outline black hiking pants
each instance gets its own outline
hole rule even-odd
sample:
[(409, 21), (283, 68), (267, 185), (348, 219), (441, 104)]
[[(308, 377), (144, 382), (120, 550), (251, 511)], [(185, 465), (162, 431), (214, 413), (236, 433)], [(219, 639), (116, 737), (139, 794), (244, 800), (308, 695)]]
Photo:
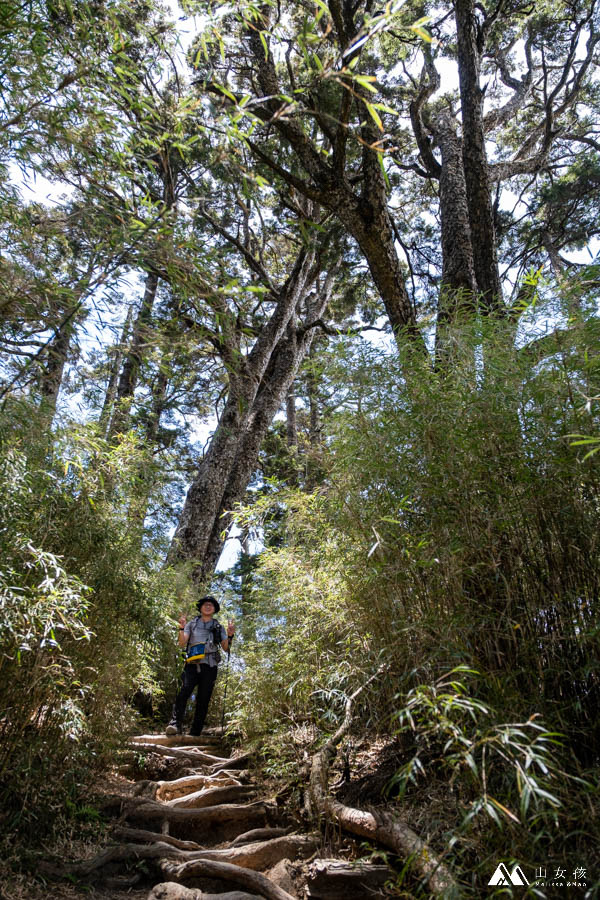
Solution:
[(173, 710), (173, 716), (179, 725), (183, 724), (187, 701), (197, 686), (195, 712), (191, 729), (192, 733), (200, 733), (203, 727), (218, 671), (218, 666), (191, 663), (185, 665), (182, 675), (182, 684), (176, 698)]

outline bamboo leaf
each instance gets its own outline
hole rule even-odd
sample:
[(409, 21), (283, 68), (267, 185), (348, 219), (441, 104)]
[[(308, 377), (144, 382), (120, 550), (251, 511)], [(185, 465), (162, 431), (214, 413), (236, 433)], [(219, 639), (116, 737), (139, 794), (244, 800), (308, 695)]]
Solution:
[(520, 821), (517, 816), (513, 813), (505, 806), (494, 798), (489, 796), (489, 801), (495, 806), (505, 815), (510, 819), (519, 824)]
[(368, 90), (373, 93), (377, 93), (377, 88), (373, 84), (376, 80), (375, 76), (359, 75), (352, 75), (353, 81), (357, 83)]
[(391, 187), (387, 173), (385, 169), (384, 160), (382, 154), (378, 154), (378, 159), (381, 170), (384, 178), (385, 184), (387, 189), (390, 190)]
[(323, 15), (328, 15), (331, 19), (331, 14), (329, 9), (327, 5), (321, 0), (314, 0), (319, 9), (316, 16), (316, 22), (319, 22)]
[(260, 31), (259, 34), (260, 39), (263, 46), (264, 51), (265, 55), (265, 60), (268, 60), (269, 56), (269, 50), (267, 42), (264, 31)]
[(392, 115), (399, 116), (399, 111), (388, 106), (382, 103), (374, 103), (373, 106), (374, 108), (383, 112), (388, 113)]
[(213, 82), (213, 86), (229, 99), (236, 103), (236, 97), (226, 88), (222, 85), (216, 82)]
[(430, 33), (423, 28), (419, 27), (415, 25), (412, 25), (411, 28), (421, 39), (428, 43), (433, 43), (433, 38)]
[(367, 109), (369, 113), (373, 119), (380, 130), (380, 132), (384, 130), (382, 121), (376, 109), (372, 104), (365, 100), (364, 102)]

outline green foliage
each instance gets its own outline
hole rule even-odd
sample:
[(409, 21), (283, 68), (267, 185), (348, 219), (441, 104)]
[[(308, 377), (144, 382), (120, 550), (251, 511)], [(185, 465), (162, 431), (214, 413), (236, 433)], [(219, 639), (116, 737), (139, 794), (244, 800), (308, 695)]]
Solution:
[[(172, 693), (178, 661), (170, 616), (191, 592), (187, 573), (158, 572), (182, 491), (198, 467), (200, 452), (187, 438), (247, 375), (246, 366), (300, 246), (318, 236), (324, 272), (344, 265), (327, 316), (348, 330), (380, 324), (381, 300), (369, 279), (357, 243), (319, 217), (363, 195), (357, 212), (374, 233), (390, 217), (408, 258), (415, 305), (428, 316), (438, 306), (442, 265), (436, 176), (424, 177), (422, 147), (442, 148), (430, 125), (443, 108), (459, 126), (455, 91), (429, 96), (423, 61), (457, 64), (452, 15), (427, 3), (393, 1), (383, 11), (359, 3), (339, 14), (337, 6), (245, 2), (228, 8), (199, 0), (181, 4), (202, 28), (189, 52), (191, 83), (187, 83), (165, 10), (148, 0), (18, 2), (0, 2), (0, 254), (3, 375), (0, 456), (3, 570), (0, 579), (0, 807), (5, 833), (45, 834), (64, 812), (77, 822), (94, 816), (81, 801), (80, 788), (134, 725), (129, 700), (137, 687), (163, 702)], [(497, 214), (502, 262), (531, 272), (503, 325), (442, 334), (439, 370), (340, 339), (327, 356), (324, 327), (306, 372), (296, 443), (276, 424), (263, 446), (253, 505), (238, 516), (245, 535), (263, 536), (267, 551), (239, 566), (242, 661), (231, 673), (228, 724), (264, 741), (267, 774), (288, 776), (299, 763), (288, 734), (304, 747), (335, 726), (346, 699), (384, 661), (388, 675), (360, 700), (361, 727), (400, 733), (408, 760), (398, 777), (409, 802), (424, 769), (441, 790), (457, 791), (457, 814), (443, 821), (468, 865), (486, 843), (504, 853), (500, 825), (523, 846), (547, 836), (569, 816), (557, 766), (562, 765), (579, 804), (587, 789), (572, 773), (597, 762), (598, 726), (598, 447), (597, 268), (581, 280), (555, 277), (568, 325), (515, 351), (516, 317), (531, 318), (549, 291), (546, 254), (583, 246), (597, 233), (598, 163), (593, 124), (598, 97), (585, 4), (487, 11), (488, 146), (497, 162), (516, 154), (524, 173), (510, 183), (520, 203), (510, 213), (498, 188)], [(129, 303), (134, 324), (138, 295), (128, 299), (131, 272), (160, 281), (152, 307), (107, 350), (105, 337)], [(35, 408), (41, 396), (51, 406), (59, 390), (79, 394), (88, 421), (105, 402), (99, 425), (53, 424)], [(58, 204), (24, 203), (10, 180), (18, 170), (45, 175), (70, 194)], [(405, 125), (410, 103), (420, 105), (425, 132), (418, 143)], [(136, 368), (128, 392), (116, 399), (124, 358)], [(369, 222), (370, 195), (382, 184), (377, 223)], [(285, 341), (301, 323), (310, 295), (300, 300)], [(532, 79), (527, 102), (505, 103)], [(468, 684), (442, 672), (482, 672)], [(68, 368), (93, 343), (92, 356)], [(565, 735), (553, 747), (547, 728)], [(267, 61), (273, 91), (260, 75)], [(211, 712), (220, 710), (221, 678)]]
[[(456, 843), (457, 862), (472, 870), (492, 851), (501, 856), (520, 847), (524, 859), (536, 859), (535, 840), (556, 851), (556, 823), (567, 852), (589, 853), (589, 836), (568, 840), (573, 804), (580, 810), (592, 785), (579, 778), (597, 760), (599, 680), (595, 664), (600, 574), (596, 560), (600, 525), (597, 499), (598, 455), (582, 459), (571, 435), (598, 429), (598, 405), (585, 400), (598, 394), (598, 361), (586, 351), (598, 329), (592, 317), (565, 341), (560, 334), (516, 351), (504, 325), (453, 332), (453, 370), (442, 374), (425, 371), (421, 360), (397, 362), (371, 347), (342, 345), (331, 357), (327, 378), (345, 388), (345, 400), (326, 424), (330, 439), (324, 455), (324, 480), (314, 494), (279, 489), (242, 512), (240, 523), (260, 529), (278, 507), (282, 545), (264, 552), (253, 579), (258, 640), (249, 643), (238, 721), (247, 732), (280, 729), (300, 723), (330, 730), (339, 718), (343, 700), (385, 660), (389, 670), (358, 711), (356, 727), (399, 732), (406, 759), (391, 793), (403, 786), (408, 801), (422, 797), (420, 775), (425, 774), (443, 797), (445, 839)], [(465, 682), (469, 669), (482, 674)]]
[[(252, 734), (316, 723), (329, 728), (343, 704), (345, 694), (366, 676), (372, 651), (373, 627), (353, 625), (350, 609), (336, 603), (344, 586), (341, 574), (332, 571), (325, 561), (335, 549), (324, 533), (326, 528), (320, 496), (283, 491), (265, 497), (239, 516), (241, 522), (260, 523), (263, 516), (271, 516), (273, 504), (286, 504), (288, 512), (283, 547), (263, 552), (246, 607), (245, 628), (250, 618), (255, 639), (244, 643), (244, 676), (238, 691), (237, 726)], [(302, 542), (297, 546), (294, 535), (302, 532)], [(313, 554), (322, 560), (316, 567)]]
[(3, 567), (0, 579), (0, 730), (3, 738), (0, 759), (0, 810), (6, 836), (17, 829), (38, 839), (61, 822), (66, 796), (77, 806), (78, 795), (134, 726), (134, 713), (127, 701), (138, 687), (151, 691), (159, 676), (164, 683), (177, 661), (172, 642), (173, 625), (169, 618), (169, 579), (145, 568), (137, 543), (127, 532), (119, 506), (103, 497), (103, 477), (113, 464), (123, 476), (128, 465), (124, 450), (117, 461), (83, 429), (66, 429), (49, 439), (40, 424), (44, 421), (28, 404), (10, 404), (1, 418), (5, 436), (0, 449), (2, 527), (0, 533)]
[(540, 820), (540, 810), (554, 812), (562, 805), (553, 793), (553, 782), (561, 782), (565, 776), (552, 756), (553, 746), (559, 743), (559, 736), (548, 732), (532, 716), (527, 722), (498, 724), (498, 714), (488, 705), (472, 696), (464, 682), (456, 679), (461, 676), (476, 676), (480, 674), (461, 665), (432, 684), (423, 684), (411, 689), (405, 697), (398, 697), (403, 706), (394, 716), (398, 723), (399, 733), (410, 731), (420, 749), (401, 769), (390, 784), (390, 789), (397, 783), (403, 795), (409, 782), (417, 785), (420, 776), (427, 776), (427, 766), (420, 757), (423, 750), (449, 777), (450, 788), (457, 781), (471, 781), (470, 788), (476, 795), (468, 804), (459, 830), (464, 831), (479, 813), (484, 812), (501, 828), (502, 819), (523, 824)]

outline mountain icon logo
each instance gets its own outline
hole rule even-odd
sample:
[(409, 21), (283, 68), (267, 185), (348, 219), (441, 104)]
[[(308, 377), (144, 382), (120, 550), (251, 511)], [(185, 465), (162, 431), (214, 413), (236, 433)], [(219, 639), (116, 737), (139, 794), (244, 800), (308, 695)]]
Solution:
[(488, 883), (489, 886), (505, 885), (522, 886), (527, 886), (529, 883), (520, 866), (516, 864), (510, 873), (505, 863), (500, 862)]

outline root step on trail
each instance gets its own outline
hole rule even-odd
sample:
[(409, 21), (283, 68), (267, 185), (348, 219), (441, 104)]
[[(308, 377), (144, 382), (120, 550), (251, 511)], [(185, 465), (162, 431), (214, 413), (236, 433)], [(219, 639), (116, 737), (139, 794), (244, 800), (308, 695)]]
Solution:
[[(294, 828), (270, 798), (257, 799), (258, 787), (250, 782), (246, 769), (252, 754), (244, 753), (230, 756), (224, 748), (220, 737), (209, 732), (197, 738), (187, 736), (141, 735), (130, 739), (129, 746), (136, 754), (155, 754), (176, 765), (182, 763), (190, 766), (185, 775), (167, 780), (140, 782), (133, 797), (123, 799), (120, 821), (112, 833), (122, 843), (70, 870), (73, 875), (89, 874), (115, 862), (144, 860), (155, 870), (158, 882), (148, 894), (148, 900), (293, 900), (298, 897), (286, 867), (289, 862), (314, 855), (319, 842), (317, 835), (293, 833)], [(219, 842), (223, 828), (232, 831), (232, 839)]]
[[(382, 897), (384, 884), (395, 876), (393, 870), (386, 866), (318, 858), (321, 835), (307, 830), (279, 807), (275, 798), (261, 796), (260, 786), (252, 782), (247, 768), (252, 755), (244, 752), (230, 757), (216, 735), (210, 733), (197, 739), (184, 736), (142, 735), (128, 741), (134, 753), (170, 757), (175, 776), (169, 780), (137, 782), (133, 796), (111, 798), (111, 807), (118, 809), (119, 820), (113, 831), (114, 843), (93, 858), (68, 865), (47, 864), (41, 868), (46, 875), (99, 881), (120, 891), (131, 881), (131, 867), (137, 867), (136, 879), (152, 879), (143, 900), (298, 900), (359, 900)], [(344, 727), (314, 756), (307, 800), (317, 814), (321, 805), (347, 830), (376, 838), (396, 850), (406, 844), (421, 854), (421, 867), (435, 893), (441, 894), (440, 885), (446, 889), (452, 881), (438, 861), (431, 857), (431, 864), (422, 862), (427, 847), (412, 834), (397, 836), (398, 824), (380, 820), (371, 829), (370, 814), (344, 807), (326, 794), (327, 768)], [(357, 829), (355, 819), (365, 815), (370, 820)], [(323, 817), (315, 814), (308, 821), (315, 823)]]

